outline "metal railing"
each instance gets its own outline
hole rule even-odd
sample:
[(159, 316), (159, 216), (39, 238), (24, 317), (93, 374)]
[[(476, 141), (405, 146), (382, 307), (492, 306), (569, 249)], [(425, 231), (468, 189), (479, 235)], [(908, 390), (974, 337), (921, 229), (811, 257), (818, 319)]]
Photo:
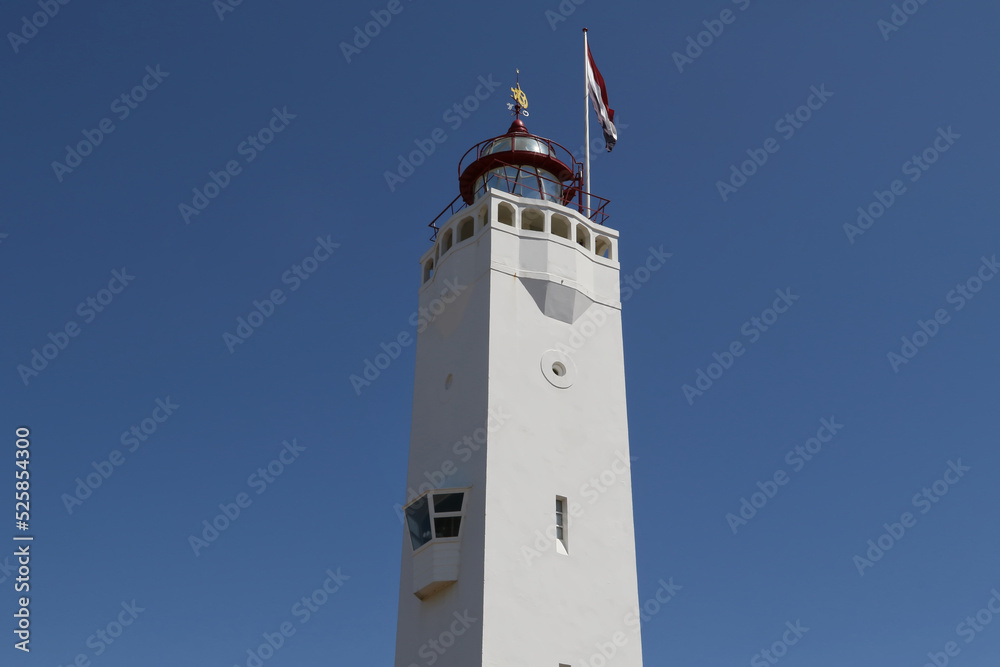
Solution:
[[(597, 224), (604, 225), (610, 216), (604, 211), (610, 200), (583, 191), (579, 172), (568, 185), (534, 172), (527, 172), (533, 179), (541, 179), (554, 184), (562, 191), (562, 197), (556, 197), (540, 188), (534, 187), (521, 179), (522, 166), (500, 162), (497, 166), (513, 168), (517, 170), (513, 176), (509, 175), (506, 169), (490, 172), (490, 179), (484, 179), (483, 184), (474, 193), (474, 202), (491, 187), (504, 191), (501, 186), (506, 183), (506, 192), (514, 194), (528, 190), (538, 194), (538, 200), (560, 204), (576, 211)], [(459, 211), (469, 207), (460, 194), (435, 217), (428, 225), (432, 230), (431, 240), (435, 241), (439, 228), (437, 223), (444, 216), (446, 220)], [(584, 203), (587, 194), (590, 196), (591, 206), (587, 207)]]

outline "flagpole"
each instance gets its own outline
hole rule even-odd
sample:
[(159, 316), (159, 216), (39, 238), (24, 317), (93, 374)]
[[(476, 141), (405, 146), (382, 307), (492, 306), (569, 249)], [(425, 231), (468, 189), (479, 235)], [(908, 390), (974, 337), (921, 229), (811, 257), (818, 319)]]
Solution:
[(590, 184), (590, 153), (589, 130), (589, 110), (588, 106), (589, 98), (589, 80), (588, 76), (589, 66), (589, 53), (587, 37), (587, 28), (583, 28), (584, 42), (584, 53), (585, 93), (584, 97), (585, 107), (585, 150), (584, 187), (586, 194), (586, 216), (590, 216), (591, 199), (590, 194), (591, 189)]

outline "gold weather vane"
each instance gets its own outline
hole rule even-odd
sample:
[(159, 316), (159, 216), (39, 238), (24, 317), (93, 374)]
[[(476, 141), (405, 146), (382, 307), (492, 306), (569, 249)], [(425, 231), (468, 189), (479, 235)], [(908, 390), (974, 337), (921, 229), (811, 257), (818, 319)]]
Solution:
[(516, 69), (517, 78), (516, 87), (511, 88), (512, 95), (510, 96), (514, 101), (514, 103), (507, 103), (508, 110), (513, 110), (513, 114), (516, 118), (520, 113), (527, 117), (529, 114), (527, 110), (528, 105), (528, 101), (524, 91), (520, 88), (519, 79), (519, 69)]

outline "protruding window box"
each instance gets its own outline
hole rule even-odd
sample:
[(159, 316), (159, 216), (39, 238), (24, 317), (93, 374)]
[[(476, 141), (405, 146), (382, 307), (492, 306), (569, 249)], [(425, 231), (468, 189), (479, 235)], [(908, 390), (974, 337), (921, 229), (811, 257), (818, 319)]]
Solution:
[(434, 540), (413, 554), (413, 592), (419, 599), (423, 600), (457, 581), (459, 573), (461, 546), (459, 539), (452, 540)]
[(466, 495), (465, 490), (440, 490), (419, 496), (405, 508), (407, 526), (413, 549), (413, 593), (422, 601), (458, 580), (461, 548), (460, 534)]

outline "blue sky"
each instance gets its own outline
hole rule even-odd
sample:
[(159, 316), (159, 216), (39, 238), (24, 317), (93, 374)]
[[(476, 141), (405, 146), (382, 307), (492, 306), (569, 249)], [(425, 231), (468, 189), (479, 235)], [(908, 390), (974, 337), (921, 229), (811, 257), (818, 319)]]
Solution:
[[(6, 485), (13, 485), (16, 427), (31, 431), (32, 654), (15, 651), (9, 631), (3, 664), (70, 665), (81, 654), (95, 665), (243, 665), (264, 634), (295, 628), (266, 665), (392, 664), (401, 526), (392, 506), (404, 497), (415, 349), (410, 345), (359, 395), (348, 379), (411, 325), (428, 222), (457, 194), (455, 164), (472, 144), (505, 131), (515, 67), (530, 104), (529, 130), (573, 148), (583, 143), (581, 27), (586, 27), (621, 127), (615, 151), (594, 156), (592, 190), (609, 200), (610, 224), (621, 232), (621, 273), (639, 284), (623, 305), (640, 601), (654, 599), (662, 579), (682, 588), (642, 625), (646, 665), (776, 664), (763, 655), (797, 623), (809, 630), (781, 652), (781, 665), (918, 667), (953, 643), (950, 665), (994, 666), (1000, 653), (1000, 618), (973, 631), (967, 623), (1000, 591), (997, 428), (998, 232), (996, 4), (985, 2), (738, 2), (445, 4), (368, 2), (244, 2), (226, 12), (208, 0), (43, 3), (54, 15), (28, 28), (39, 2), (15, 0), (0, 10), (2, 53), (4, 148), (0, 260)], [(196, 555), (189, 541), (226, 506), (241, 502), (240, 515)], [(385, 174), (437, 131), (434, 153), (390, 189)], [(877, 561), (859, 565), (867, 550), (908, 513), (909, 527)], [(481, 78), (501, 84), (466, 118), (448, 112), (482, 85)], [(77, 479), (112, 470), (91, 495), (66, 508)], [(391, 20), (361, 48), (345, 49), (373, 14)], [(307, 616), (296, 604), (326, 582), (336, 592)], [(238, 318), (251, 316), (256, 300), (269, 316), (236, 344)], [(12, 577), (0, 558), (3, 614), (16, 609)], [(120, 617), (131, 622), (112, 643), (90, 638)], [(673, 256), (651, 275), (637, 269), (660, 247)], [(762, 506), (737, 523), (743, 498)], [(809, 461), (794, 451), (821, 444)]]

